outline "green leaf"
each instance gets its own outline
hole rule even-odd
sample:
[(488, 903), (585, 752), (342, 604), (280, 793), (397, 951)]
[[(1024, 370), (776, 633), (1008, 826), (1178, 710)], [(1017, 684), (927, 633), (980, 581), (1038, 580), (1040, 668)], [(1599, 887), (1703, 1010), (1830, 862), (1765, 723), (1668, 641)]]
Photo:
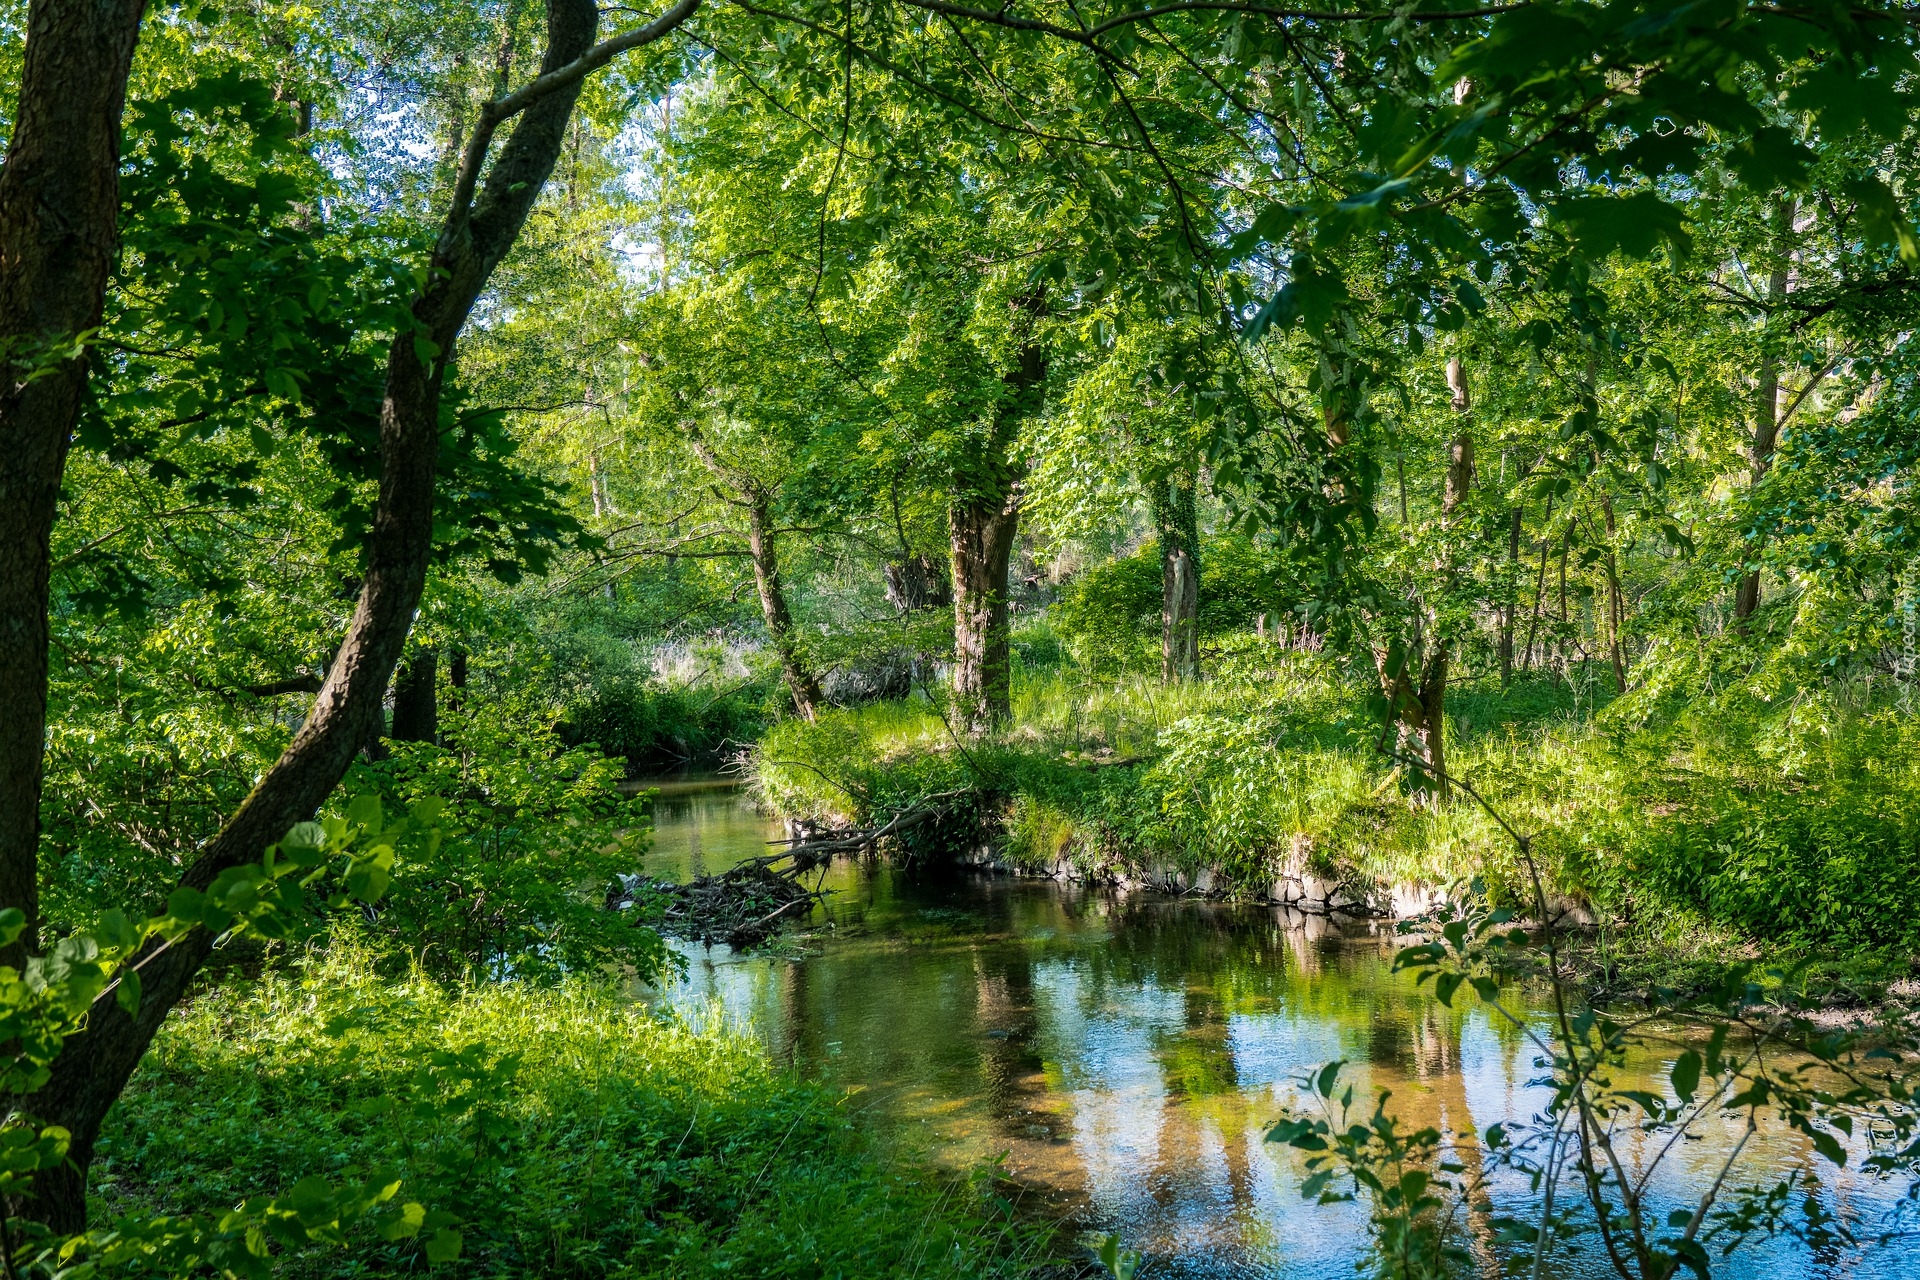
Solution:
[(452, 1262), (459, 1257), (462, 1244), (461, 1232), (451, 1228), (441, 1228), (426, 1240), (424, 1248), (429, 1263), (437, 1265)]
[(1342, 1059), (1326, 1063), (1319, 1072), (1315, 1084), (1315, 1092), (1324, 1097), (1329, 1097), (1341, 1071), (1346, 1063)]
[(401, 1207), (399, 1212), (386, 1220), (379, 1226), (379, 1234), (388, 1241), (415, 1238), (424, 1224), (426, 1215), (424, 1207), (418, 1203), (410, 1202)]
[(381, 800), (377, 794), (364, 794), (353, 797), (348, 806), (347, 813), (348, 821), (368, 831), (377, 831), (381, 829), (383, 817)]
[(137, 1017), (140, 1010), (142, 995), (140, 972), (130, 967), (121, 970), (118, 976), (118, 985), (115, 992), (116, 1002), (121, 1009), (131, 1017)]
[(1682, 1103), (1692, 1102), (1700, 1080), (1702, 1063), (1701, 1054), (1690, 1049), (1681, 1054), (1674, 1064), (1670, 1074), (1670, 1081), (1675, 1092)]
[(1551, 207), (1552, 222), (1563, 227), (1588, 259), (1597, 261), (1617, 252), (1632, 258), (1648, 258), (1664, 243), (1682, 253), (1690, 246), (1682, 211), (1647, 190), (1624, 196), (1591, 196), (1570, 198)]
[(1862, 229), (1874, 242), (1896, 247), (1902, 260), (1911, 265), (1920, 262), (1920, 239), (1916, 238), (1914, 226), (1894, 194), (1878, 176), (1870, 175), (1842, 182), (1842, 190), (1855, 202)]

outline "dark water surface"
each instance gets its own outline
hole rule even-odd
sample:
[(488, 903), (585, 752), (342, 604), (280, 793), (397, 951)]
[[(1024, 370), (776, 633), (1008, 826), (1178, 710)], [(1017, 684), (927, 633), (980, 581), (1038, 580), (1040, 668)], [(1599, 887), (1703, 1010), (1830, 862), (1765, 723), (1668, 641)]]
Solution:
[[(963, 1172), (993, 1158), (1049, 1210), (1146, 1252), (1151, 1276), (1350, 1278), (1364, 1246), (1364, 1207), (1303, 1203), (1295, 1154), (1262, 1141), (1305, 1069), (1347, 1059), (1358, 1097), (1386, 1087), (1404, 1120), (1454, 1130), (1529, 1117), (1545, 1103), (1530, 1043), (1468, 999), (1449, 1011), (1391, 972), (1392, 926), (1339, 926), (1278, 911), (978, 875), (915, 876), (851, 863), (833, 866), (824, 884), (837, 891), (783, 956), (736, 956), (723, 947), (686, 946), (687, 980), (651, 998), (695, 1010), (713, 1004), (803, 1073), (857, 1093), (856, 1101), (938, 1161)], [(763, 850), (777, 831), (730, 789), (684, 787), (656, 801), (657, 841), (644, 870), (671, 880), (719, 870)], [(1920, 1277), (1920, 1247), (1908, 1240), (1828, 1259), (1787, 1241), (1746, 1247), (1714, 1270), (1717, 1277)], [(1817, 1168), (1827, 1208), (1865, 1211), (1871, 1229), (1892, 1228), (1901, 1188), (1824, 1165), (1797, 1134), (1768, 1131), (1749, 1144), (1750, 1168)], [(1736, 1130), (1730, 1124), (1682, 1145), (1652, 1189), (1662, 1211), (1711, 1181)], [(1526, 1187), (1496, 1186), (1499, 1212), (1524, 1211)], [(1652, 1055), (1634, 1066), (1656, 1089), (1672, 1063)], [(1584, 1257), (1563, 1275), (1602, 1275), (1598, 1257)]]

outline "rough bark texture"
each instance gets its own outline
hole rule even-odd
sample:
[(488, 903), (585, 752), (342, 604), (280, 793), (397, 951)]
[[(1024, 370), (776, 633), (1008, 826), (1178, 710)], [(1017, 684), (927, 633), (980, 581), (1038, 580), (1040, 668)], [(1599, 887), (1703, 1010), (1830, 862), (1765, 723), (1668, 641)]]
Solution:
[(89, 358), (74, 346), (77, 336), (99, 324), (116, 247), (121, 128), (126, 85), (144, 6), (142, 0), (35, 0), (29, 6), (19, 101), (0, 179), (0, 358), (7, 362), (0, 384), (0, 709), (0, 905), (23, 910), (28, 926), (16, 944), (0, 950), (0, 962), (18, 967), (38, 945), (37, 861), (48, 669), (48, 604), (51, 534), (68, 447), (86, 388)]
[(955, 636), (952, 690), (971, 733), (983, 733), (1009, 718), (1011, 711), (1011, 658), (1007, 583), (1011, 554), (1018, 528), (1019, 511), (1017, 495), (1010, 495), (1000, 507), (977, 501), (955, 505), (950, 512), (950, 527)]
[[(1778, 359), (1770, 353), (1763, 356), (1758, 375), (1753, 409), (1754, 425), (1747, 452), (1752, 484), (1760, 483), (1770, 469), (1780, 431), (1780, 369)], [(1767, 278), (1766, 299), (1771, 308), (1784, 300), (1789, 290), (1790, 278), (1786, 257), (1797, 212), (1797, 201), (1790, 197), (1781, 201), (1776, 210), (1776, 248), (1781, 256)], [(1736, 589), (1735, 616), (1742, 624), (1757, 610), (1761, 599), (1761, 578), (1758, 569), (1742, 577)]]
[(1033, 322), (1045, 308), (1044, 296), (1035, 290), (1014, 300), (1015, 328), (1023, 331), (1017, 362), (1003, 377), (1008, 389), (983, 456), (976, 461), (967, 496), (951, 503), (949, 519), (955, 638), (952, 690), (970, 732), (978, 734), (1006, 721), (1011, 715), (1011, 654), (1007, 589), (1011, 555), (1018, 529), (1020, 497), (1018, 478), (1010, 457), (1020, 421), (1038, 410), (1047, 371), (1046, 353), (1032, 334)]
[(438, 738), (436, 689), (437, 659), (433, 649), (419, 649), (404, 663), (394, 684), (393, 709), (389, 736), (393, 741), (436, 742)]
[(887, 563), (883, 570), (886, 598), (899, 613), (905, 614), (922, 609), (951, 606), (951, 583), (934, 557), (915, 553)]
[[(399, 333), (391, 346), (380, 424), (381, 478), (368, 541), (365, 578), (352, 621), (304, 726), (182, 878), (183, 885), (203, 890), (225, 869), (256, 859), (295, 822), (308, 818), (335, 787), (376, 720), (420, 599), (430, 554), (441, 384), (453, 343), (493, 269), (510, 248), (555, 163), (579, 88), (577, 80), (540, 97), (520, 115), (471, 209), (450, 208), (435, 248), (427, 288), (411, 309), (418, 331)], [(101, 1121), (213, 945), (205, 930), (196, 930), (171, 947), (157, 948), (144, 960), (142, 1002), (131, 1016), (110, 999), (93, 1008), (86, 1029), (68, 1041), (32, 1108), (42, 1119), (65, 1126), (72, 1135), (69, 1164), (37, 1176), (31, 1209), (57, 1231), (76, 1231), (84, 1225), (86, 1175)], [(549, 0), (546, 70), (556, 69), (590, 49), (599, 15), (592, 0)]]
[(758, 491), (751, 493), (747, 506), (749, 525), (749, 546), (764, 620), (781, 663), (783, 673), (798, 714), (813, 721), (824, 698), (819, 682), (801, 654), (780, 577), (772, 522), (766, 495)]

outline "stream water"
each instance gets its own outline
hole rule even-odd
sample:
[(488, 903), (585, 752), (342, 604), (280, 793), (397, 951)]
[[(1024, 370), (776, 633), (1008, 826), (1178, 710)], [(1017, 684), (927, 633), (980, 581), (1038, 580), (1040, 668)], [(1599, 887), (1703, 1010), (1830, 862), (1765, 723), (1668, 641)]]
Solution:
[[(932, 1159), (961, 1172), (995, 1159), (1041, 1210), (1099, 1232), (1113, 1231), (1149, 1257), (1148, 1276), (1351, 1278), (1365, 1245), (1364, 1207), (1304, 1203), (1296, 1155), (1263, 1139), (1306, 1069), (1343, 1058), (1361, 1098), (1386, 1087), (1405, 1120), (1455, 1130), (1533, 1116), (1545, 1102), (1531, 1045), (1468, 998), (1449, 1011), (1393, 971), (1391, 926), (1341, 925), (1279, 911), (984, 875), (908, 873), (847, 862), (825, 876), (833, 895), (781, 955), (734, 955), (725, 948), (685, 947), (686, 980), (648, 998), (687, 1008), (713, 1007), (757, 1036), (779, 1062), (857, 1095), (853, 1100)], [(681, 880), (762, 852), (777, 832), (732, 788), (686, 783), (662, 787), (647, 874)], [(1789, 1240), (1748, 1245), (1713, 1270), (1725, 1277), (1920, 1277), (1920, 1243), (1907, 1239), (1824, 1258)], [(1767, 1131), (1749, 1145), (1746, 1169), (1814, 1169), (1826, 1207), (1861, 1212), (1872, 1232), (1898, 1227), (1902, 1187), (1824, 1164), (1797, 1134)], [(1662, 1214), (1711, 1180), (1735, 1132), (1731, 1124), (1681, 1145), (1651, 1189)], [(1498, 1210), (1522, 1211), (1531, 1198), (1524, 1183), (1495, 1183)], [(1671, 1062), (1653, 1055), (1633, 1067), (1657, 1089)], [(1602, 1275), (1601, 1259), (1589, 1249), (1561, 1275)]]

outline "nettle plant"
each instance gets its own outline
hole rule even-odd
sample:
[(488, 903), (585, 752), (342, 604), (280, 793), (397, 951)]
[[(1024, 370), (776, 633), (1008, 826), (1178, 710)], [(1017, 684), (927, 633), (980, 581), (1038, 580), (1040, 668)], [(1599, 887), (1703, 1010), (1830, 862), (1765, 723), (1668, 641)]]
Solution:
[[(20, 1214), (35, 1175), (69, 1159), (69, 1131), (36, 1121), (31, 1105), (66, 1042), (111, 1000), (130, 1013), (141, 1007), (141, 968), (200, 929), (215, 937), (215, 947), (239, 939), (280, 942), (313, 935), (333, 911), (372, 907), (388, 891), (397, 858), (428, 856), (442, 843), (442, 800), (422, 799), (396, 815), (387, 813), (376, 795), (353, 798), (342, 813), (296, 824), (255, 863), (227, 868), (203, 891), (181, 886), (167, 898), (164, 911), (140, 921), (114, 908), (27, 961), (24, 970), (0, 965), (0, 1087), (16, 1105), (0, 1124), (0, 1241), (6, 1274), (80, 1280), (104, 1268), (132, 1268), (176, 1275), (208, 1272), (250, 1280), (268, 1275), (272, 1250), (344, 1243), (348, 1229), (364, 1225), (390, 1241), (421, 1238), (424, 1257), (432, 1264), (457, 1258), (462, 1240), (451, 1215), (398, 1199), (400, 1180), (382, 1171), (347, 1170), (339, 1183), (310, 1175), (278, 1195), (250, 1198), (219, 1218), (133, 1217), (76, 1235), (62, 1237)], [(0, 910), (0, 947), (16, 940), (25, 926), (22, 911)]]
[[(1326, 1204), (1365, 1196), (1371, 1204), (1374, 1273), (1397, 1280), (1458, 1275), (1493, 1260), (1513, 1275), (1555, 1274), (1564, 1255), (1597, 1248), (1607, 1269), (1627, 1280), (1665, 1280), (1685, 1271), (1702, 1278), (1744, 1243), (1775, 1236), (1791, 1236), (1824, 1253), (1877, 1242), (1862, 1213), (1834, 1212), (1821, 1203), (1814, 1167), (1754, 1168), (1752, 1138), (1769, 1128), (1797, 1131), (1835, 1169), (1849, 1163), (1851, 1140), (1866, 1147), (1861, 1169), (1868, 1178), (1908, 1178), (1906, 1206), (1920, 1202), (1915, 1089), (1920, 1082), (1920, 1041), (1911, 1020), (1885, 1014), (1837, 1029), (1791, 972), (1734, 965), (1705, 991), (1652, 990), (1630, 1007), (1602, 1009), (1585, 1002), (1568, 973), (1561, 938), (1550, 923), (1532, 933), (1483, 901), (1447, 913), (1395, 959), (1446, 1006), (1469, 990), (1531, 1045), (1549, 1098), (1530, 1121), (1495, 1123), (1479, 1134), (1406, 1127), (1392, 1115), (1387, 1090), (1359, 1103), (1339, 1061), (1320, 1067), (1301, 1081), (1305, 1104), (1274, 1125), (1267, 1138), (1305, 1152), (1304, 1196)], [(1654, 1188), (1705, 1128), (1730, 1125), (1737, 1135), (1679, 1205)], [(1496, 1210), (1494, 1180), (1503, 1174), (1530, 1188), (1529, 1209), (1504, 1216)], [(1664, 1089), (1636, 1082), (1630, 1061), (1670, 1057)], [(1517, 991), (1549, 991), (1544, 1016), (1513, 1001)], [(1537, 919), (1552, 920), (1535, 876)], [(1516, 835), (1525, 865), (1532, 866), (1529, 840)]]

